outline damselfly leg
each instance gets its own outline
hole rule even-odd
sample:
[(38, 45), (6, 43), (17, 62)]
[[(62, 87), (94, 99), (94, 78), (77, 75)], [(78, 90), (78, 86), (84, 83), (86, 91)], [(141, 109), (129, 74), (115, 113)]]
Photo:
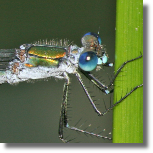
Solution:
[[(63, 141), (61, 142), (67, 143), (72, 140), (66, 140), (64, 137), (64, 131), (63, 133), (64, 128), (67, 128), (73, 131), (79, 132), (82, 133), (93, 136), (100, 138), (111, 140), (113, 138), (107, 137), (109, 136), (105, 136), (92, 132), (92, 131), (90, 132), (84, 129), (78, 128), (75, 126), (68, 125), (70, 124), (68, 122), (69, 120), (67, 116), (67, 110), (68, 106), (67, 108), (68, 102), (67, 104), (68, 94), (68, 89), (70, 82), (70, 80), (67, 74), (65, 74), (65, 79), (66, 81), (64, 85), (63, 92), (63, 101), (61, 105), (61, 110), (59, 124), (59, 128), (58, 132), (59, 134), (59, 138)], [(96, 105), (94, 104), (92, 99), (89, 93), (82, 80), (81, 76), (77, 71), (76, 76), (86, 93), (86, 94), (95, 108), (96, 110)]]
[[(117, 71), (113, 78), (109, 84), (110, 85), (105, 85), (102, 83), (95, 77), (89, 72), (80, 71), (91, 81), (91, 82), (103, 92), (106, 94), (108, 94), (112, 92), (113, 90), (112, 88), (109, 92), (109, 89), (112, 85), (113, 87), (114, 82), (118, 75), (127, 63), (134, 61), (141, 58), (142, 57), (142, 53), (141, 55), (133, 59), (127, 61), (122, 64)], [(134, 91), (138, 88), (142, 86), (144, 85), (142, 84), (135, 87), (128, 93), (118, 101), (109, 108), (107, 108), (107, 110), (103, 112), (100, 112), (96, 107), (93, 101), (90, 96), (90, 95), (87, 90), (83, 84), (83, 82), (78, 78), (79, 81), (88, 97), (90, 102), (92, 105), (95, 111), (98, 115), (103, 116), (105, 114), (111, 109), (121, 102), (127, 97)]]
[[(68, 124), (67, 111), (67, 102), (68, 92), (68, 88), (70, 81), (68, 75), (65, 75), (65, 77), (66, 81), (64, 85), (64, 88), (63, 93), (64, 91), (63, 97), (63, 101), (61, 107), (61, 112), (59, 126), (59, 137), (63, 142), (67, 143), (68, 141), (64, 139), (63, 128), (65, 127), (71, 130), (72, 130), (97, 137), (105, 139), (107, 139), (111, 140), (112, 138), (91, 132), (89, 132), (73, 126), (71, 126)], [(81, 71), (92, 83), (104, 93), (106, 94), (110, 94), (112, 92), (108, 89), (114, 85), (114, 82), (118, 75), (127, 63), (134, 61), (141, 58), (143, 56), (141, 55), (137, 57), (133, 59), (127, 61), (123, 63), (117, 71), (113, 78), (107, 86), (100, 82), (94, 75), (89, 72)], [(103, 116), (104, 115), (109, 111), (114, 108), (114, 107), (120, 103), (137, 89), (143, 86), (143, 84), (141, 84), (135, 87), (129, 92), (125, 95), (119, 100), (117, 101), (109, 107), (104, 110), (106, 111), (101, 112), (96, 106), (88, 90), (83, 82), (83, 81), (79, 72), (76, 72), (75, 74), (84, 91), (88, 98), (94, 110), (99, 116)]]

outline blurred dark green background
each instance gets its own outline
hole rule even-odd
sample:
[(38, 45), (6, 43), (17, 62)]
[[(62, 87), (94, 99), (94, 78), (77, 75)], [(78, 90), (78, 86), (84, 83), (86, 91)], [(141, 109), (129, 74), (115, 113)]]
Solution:
[[(115, 28), (116, 6), (116, 0), (98, 0), (94, 1), (80, 0), (67, 1), (53, 0), (34, 0), (36, 1), (28, 0), (25, 1), (21, 0), (10, 1), (12, 0), (0, 0), (0, 48), (19, 48), (20, 45), (24, 43), (30, 43), (38, 40), (39, 39), (67, 38), (75, 43), (79, 46), (81, 46), (81, 37), (87, 32), (93, 32), (97, 33), (99, 31), (102, 39), (102, 43), (106, 45), (107, 51), (109, 55), (109, 61), (114, 62), (115, 40)], [(37, 81), (33, 83), (24, 82), (14, 86), (7, 84), (0, 85), (0, 142), (9, 143), (22, 143), (26, 142), (33, 143), (40, 143), (61, 142), (58, 137), (58, 127), (61, 103), (62, 101), (62, 95), (64, 80), (56, 80), (52, 78), (48, 81)], [(69, 98), (70, 107), (68, 114), (70, 118), (70, 125), (74, 125), (81, 119), (80, 123), (77, 126), (84, 129), (91, 124), (89, 131), (95, 129), (94, 132), (97, 133), (101, 132), (102, 135), (112, 136), (108, 133), (112, 131), (112, 112), (109, 113), (103, 117), (98, 117), (91, 106), (87, 98), (74, 75), (70, 75), (71, 79), (70, 93)], [(83, 77), (85, 84), (89, 89), (91, 95), (95, 96), (96, 102), (100, 110), (104, 110), (104, 101), (109, 104), (113, 99), (110, 95), (106, 96), (93, 86), (87, 79)], [(64, 132), (67, 139), (76, 139), (71, 142), (112, 142), (108, 140), (99, 139), (65, 129)], [(113, 68), (104, 68), (99, 72), (95, 73), (98, 78), (107, 84), (113, 75)], [(99, 126), (101, 128), (94, 129)]]

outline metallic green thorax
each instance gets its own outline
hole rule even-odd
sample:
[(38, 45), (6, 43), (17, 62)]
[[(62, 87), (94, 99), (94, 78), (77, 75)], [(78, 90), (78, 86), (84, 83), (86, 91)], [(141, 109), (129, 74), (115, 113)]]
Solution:
[(53, 47), (39, 46), (35, 46), (31, 47), (28, 51), (28, 54), (33, 55), (35, 55), (39, 57), (49, 58), (53, 59), (60, 58), (64, 57), (66, 53), (66, 50), (63, 48)]
[(27, 64), (24, 65), (28, 67), (44, 66), (51, 67), (58, 66), (59, 62), (59, 59), (64, 57), (66, 54), (66, 50), (63, 48), (58, 47), (42, 46), (32, 46), (29, 50), (28, 48), (29, 59)]

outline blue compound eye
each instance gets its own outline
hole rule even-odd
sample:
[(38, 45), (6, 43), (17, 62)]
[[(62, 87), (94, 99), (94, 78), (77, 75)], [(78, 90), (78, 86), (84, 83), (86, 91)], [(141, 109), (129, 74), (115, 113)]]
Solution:
[(86, 52), (85, 52), (80, 55), (79, 60), (79, 66), (82, 70), (87, 71), (91, 71), (95, 69), (97, 65), (98, 60), (97, 56), (94, 52), (90, 51)]
[(100, 36), (98, 34), (91, 32), (86, 33), (83, 37), (87, 36), (91, 36), (95, 37), (98, 41), (99, 44), (103, 43), (102, 42)]

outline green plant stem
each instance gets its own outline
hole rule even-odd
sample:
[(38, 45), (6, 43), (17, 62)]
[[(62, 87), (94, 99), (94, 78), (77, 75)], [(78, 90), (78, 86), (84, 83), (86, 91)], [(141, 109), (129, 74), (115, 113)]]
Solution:
[[(143, 0), (117, 0), (116, 29), (116, 40), (115, 63), (115, 73), (118, 69), (122, 64), (122, 63), (126, 61), (140, 56), (140, 51), (143, 55)], [(113, 123), (113, 143), (143, 143), (143, 86), (135, 91), (120, 104), (114, 108)], [(128, 92), (136, 86), (143, 83), (143, 58), (134, 61), (129, 63), (124, 67), (122, 71), (118, 76), (115, 82), (114, 95), (114, 103), (122, 97)]]

